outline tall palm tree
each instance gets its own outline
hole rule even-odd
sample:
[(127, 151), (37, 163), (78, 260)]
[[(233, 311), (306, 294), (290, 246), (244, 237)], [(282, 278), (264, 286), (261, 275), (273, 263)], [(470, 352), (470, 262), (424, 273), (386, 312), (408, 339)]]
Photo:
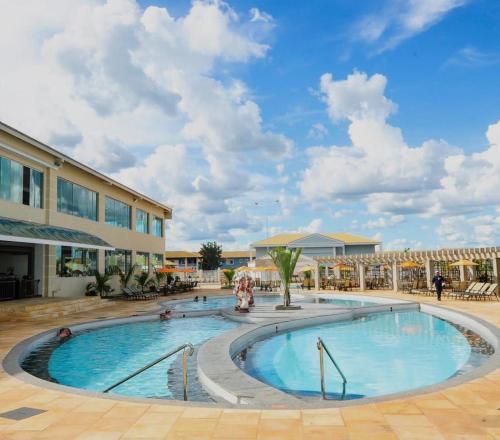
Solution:
[(268, 255), (271, 257), (279, 272), (282, 284), (284, 288), (284, 307), (289, 307), (291, 300), (289, 286), (298, 260), (302, 251), (302, 248), (292, 249), (285, 249), (281, 247), (277, 247), (268, 251)]

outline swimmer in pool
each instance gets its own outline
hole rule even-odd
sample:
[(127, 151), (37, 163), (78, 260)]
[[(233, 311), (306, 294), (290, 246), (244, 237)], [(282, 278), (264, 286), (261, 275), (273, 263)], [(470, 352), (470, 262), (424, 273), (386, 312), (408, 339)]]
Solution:
[(72, 335), (72, 333), (70, 329), (66, 327), (60, 329), (59, 330), (57, 335), (60, 340), (64, 340), (69, 339)]

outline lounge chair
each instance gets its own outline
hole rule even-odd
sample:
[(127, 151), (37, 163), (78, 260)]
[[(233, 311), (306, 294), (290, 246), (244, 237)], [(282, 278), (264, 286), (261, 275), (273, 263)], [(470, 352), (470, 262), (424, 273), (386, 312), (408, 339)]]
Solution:
[[(460, 298), (464, 298), (469, 299), (482, 292), (485, 288), (485, 283), (477, 282), (473, 282), (465, 291), (461, 292), (452, 292), (448, 295), (455, 297), (456, 299)], [(488, 285), (486, 288), (489, 287), (489, 283)]]
[(489, 299), (491, 300), (494, 295), (496, 299), (499, 300), (497, 293), (498, 289), (498, 284), (494, 283), (496, 284), (493, 284), (489, 285), (487, 289), (476, 295), (476, 298), (481, 299)]

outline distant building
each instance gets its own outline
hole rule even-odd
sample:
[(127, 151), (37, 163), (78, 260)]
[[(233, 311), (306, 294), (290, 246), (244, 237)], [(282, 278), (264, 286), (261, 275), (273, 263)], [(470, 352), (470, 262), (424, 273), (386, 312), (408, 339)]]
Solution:
[(282, 247), (290, 249), (297, 248), (302, 248), (302, 255), (309, 257), (332, 257), (344, 255), (366, 254), (375, 252), (375, 246), (380, 245), (381, 242), (370, 238), (346, 233), (284, 233), (254, 243), (250, 246), (256, 251), (256, 258), (261, 258), (265, 257), (270, 249), (277, 247)]
[(185, 268), (194, 269), (198, 270), (201, 266), (202, 259), (200, 254), (197, 252), (181, 251), (166, 251), (165, 254), (166, 264), (170, 263), (175, 263), (177, 268)]
[[(200, 253), (180, 250), (180, 251), (165, 251), (166, 265), (170, 262), (176, 264), (176, 267), (180, 268), (201, 269), (202, 257)], [(251, 260), (255, 259), (255, 251), (223, 251), (221, 257), (221, 269), (232, 268), (236, 268), (247, 265)]]
[(222, 258), (221, 269), (235, 269), (242, 266), (248, 266), (249, 262), (255, 259), (255, 251), (251, 250), (252, 251), (248, 250), (244, 251), (228, 251), (222, 252)]

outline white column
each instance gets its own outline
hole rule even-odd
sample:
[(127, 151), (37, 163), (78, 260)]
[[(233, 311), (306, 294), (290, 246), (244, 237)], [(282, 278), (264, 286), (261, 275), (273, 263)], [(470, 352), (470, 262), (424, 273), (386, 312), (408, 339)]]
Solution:
[(396, 294), (398, 292), (399, 288), (399, 281), (400, 283), (399, 276), (399, 270), (397, 262), (393, 262), (392, 267), (393, 290)]
[(328, 280), (329, 273), (329, 269), (327, 264), (325, 267), (325, 276)]
[(494, 282), (497, 283), (499, 282), (500, 272), (500, 258), (495, 258), (493, 259), (492, 259)]
[(425, 262), (426, 276), (427, 288), (430, 289), (432, 285), (433, 271), (433, 264), (432, 260), (428, 259), (427, 258)]
[(365, 273), (365, 268), (364, 264), (360, 264), (362, 263), (358, 264), (359, 277), (360, 289), (361, 291), (365, 291), (366, 290)]
[(188, 266), (188, 260), (187, 256), (184, 260), (184, 267), (187, 268)]
[(315, 290), (320, 290), (320, 266), (318, 261), (314, 260), (314, 274)]
[(464, 281), (466, 280), (465, 275), (465, 269), (463, 265), (461, 265), (459, 266), (460, 276), (460, 281)]

